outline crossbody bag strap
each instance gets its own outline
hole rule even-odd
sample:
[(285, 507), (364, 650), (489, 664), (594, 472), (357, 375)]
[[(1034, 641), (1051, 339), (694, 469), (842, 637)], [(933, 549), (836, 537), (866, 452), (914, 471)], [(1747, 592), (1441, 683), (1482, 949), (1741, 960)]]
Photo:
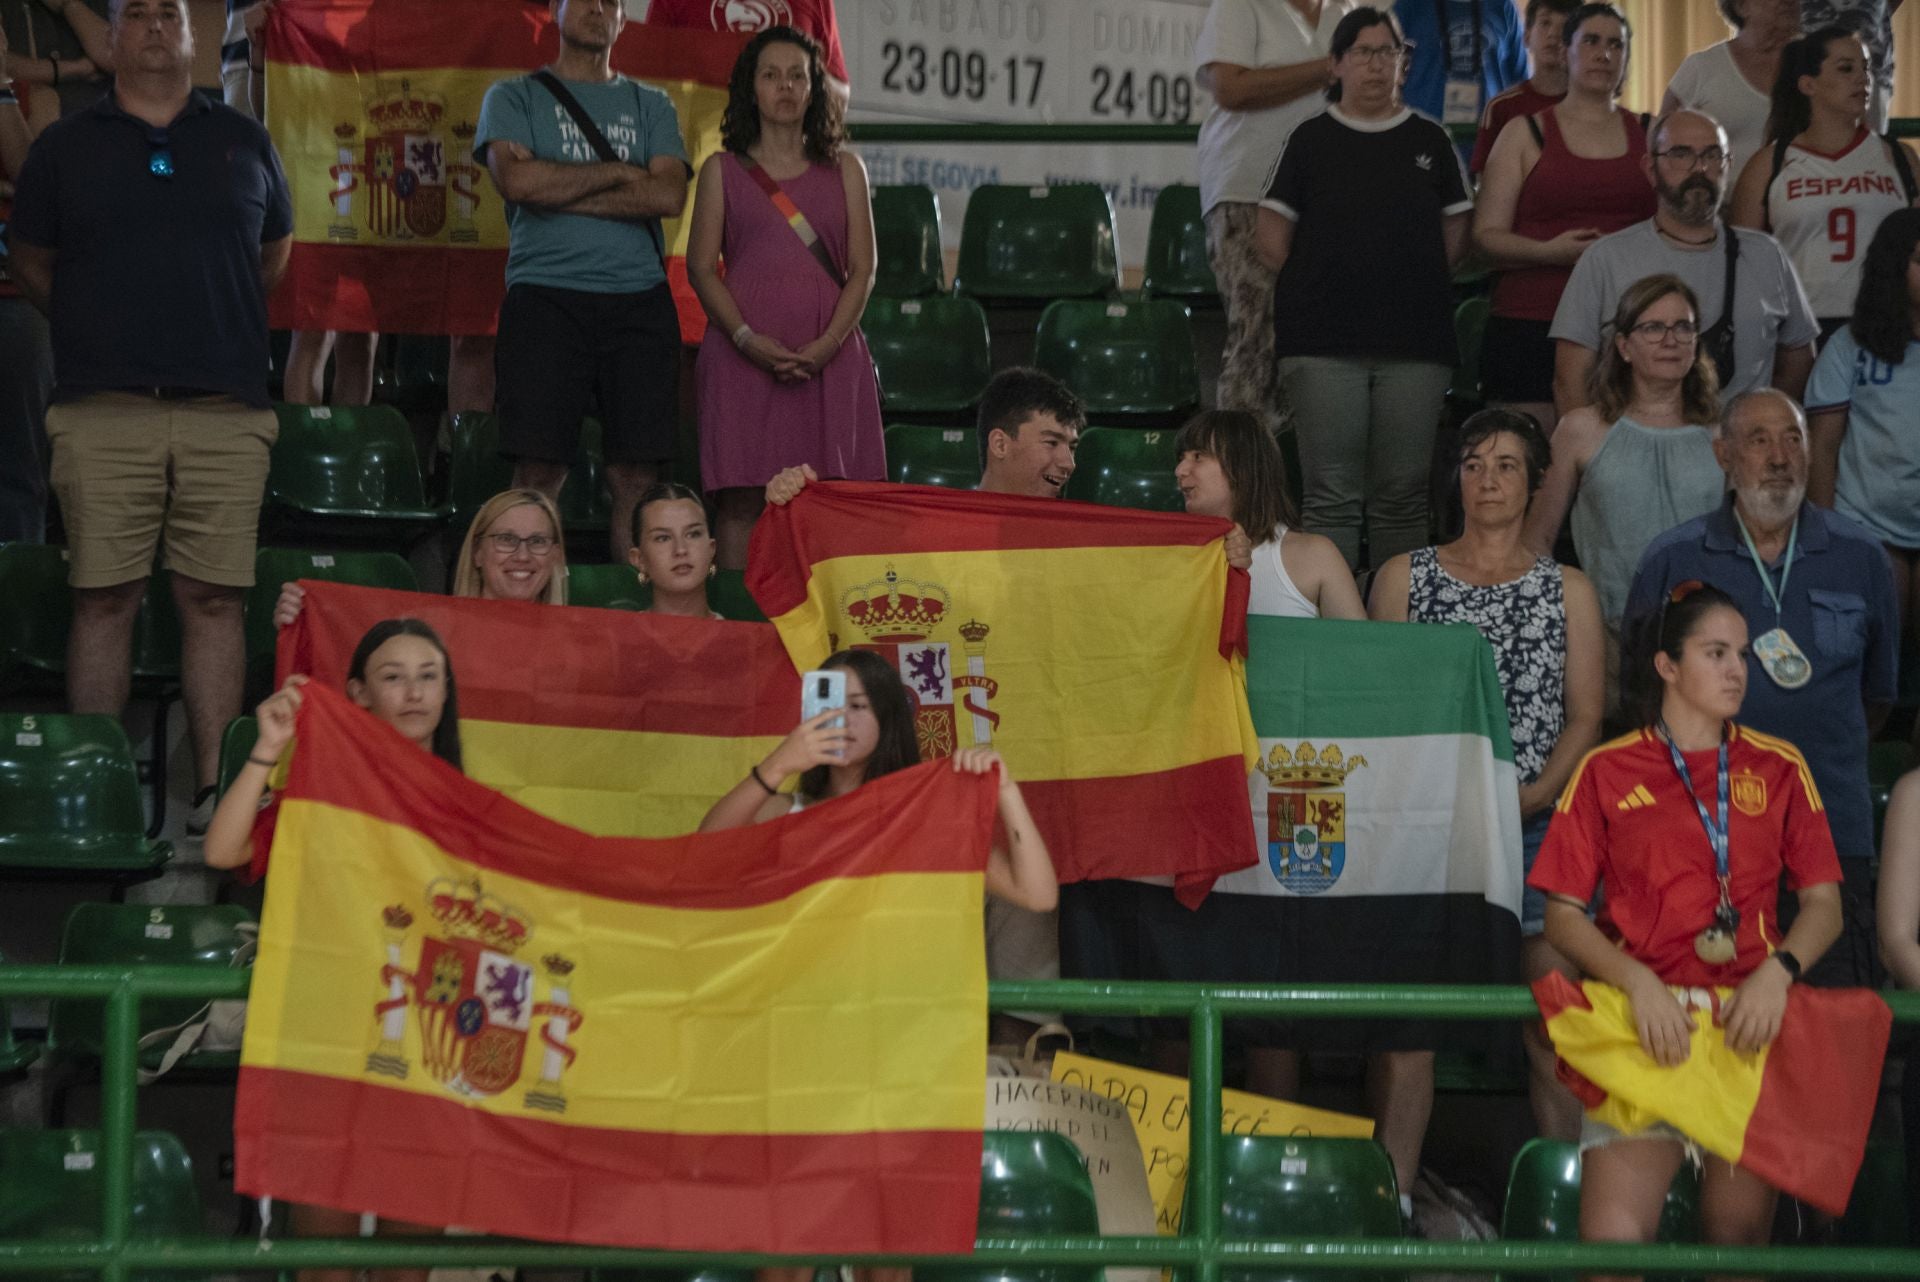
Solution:
[[(626, 164), (614, 149), (600, 128), (563, 82), (544, 68), (532, 74), (531, 79), (545, 88), (567, 113), (601, 163)], [(667, 268), (663, 237), (658, 218), (647, 218), (644, 222), (654, 244), (663, 271)]]
[(838, 287), (845, 289), (846, 277), (834, 261), (826, 246), (804, 214), (774, 178), (749, 156), (739, 154), (736, 158), (743, 169), (768, 198), (778, 212), (787, 222), (813, 257)]

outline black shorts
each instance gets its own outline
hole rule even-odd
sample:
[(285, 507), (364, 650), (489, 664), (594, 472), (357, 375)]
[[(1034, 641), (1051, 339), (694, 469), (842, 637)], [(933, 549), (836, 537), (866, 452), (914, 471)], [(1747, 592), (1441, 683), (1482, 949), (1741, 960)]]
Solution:
[[(1552, 402), (1556, 344), (1549, 334), (1550, 322), (1497, 316), (1489, 316), (1484, 332), (1480, 367), (1484, 391), (1488, 400), (1502, 402)], [(1552, 429), (1552, 423), (1542, 424), (1543, 431)]]
[[(1817, 987), (1882, 987), (1887, 976), (1878, 952), (1876, 913), (1875, 870), (1867, 859), (1842, 859), (1843, 879), (1840, 886), (1843, 930), (1829, 950), (1801, 976), (1804, 982)], [(1782, 935), (1791, 928), (1798, 911), (1798, 896), (1783, 887), (1778, 904), (1778, 927)]]
[(670, 292), (665, 284), (637, 293), (597, 293), (521, 283), (509, 287), (501, 307), (495, 354), (500, 453), (508, 457), (565, 464), (575, 459), (583, 417), (595, 416), (602, 424), (604, 457), (608, 463), (655, 463), (672, 459), (676, 453), (681, 330)]

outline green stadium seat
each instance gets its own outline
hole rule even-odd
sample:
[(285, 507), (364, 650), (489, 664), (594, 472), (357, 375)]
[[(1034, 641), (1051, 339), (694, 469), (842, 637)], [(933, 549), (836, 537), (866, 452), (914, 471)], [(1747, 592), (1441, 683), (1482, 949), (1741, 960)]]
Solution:
[(711, 608), (729, 621), (768, 622), (767, 618), (746, 588), (744, 571), (723, 569), (717, 570), (708, 587), (708, 597)]
[(295, 549), (260, 547), (255, 557), (255, 584), (248, 591), (245, 602), (246, 647), (250, 684), (258, 681), (262, 668), (270, 681), (278, 635), (273, 623), (273, 610), (284, 584), (304, 579), (416, 592), (419, 584), (408, 560), (393, 552), (344, 551), (320, 552)]
[[(452, 415), (449, 497), (454, 532), (462, 538), (474, 515), (489, 497), (511, 487), (513, 464), (498, 453), (498, 421), (492, 413), (470, 411)], [(586, 544), (603, 543), (609, 526), (613, 504), (605, 484), (600, 425), (591, 418), (583, 421), (579, 447), (558, 501), (565, 534)]]
[[(1077, 1149), (1065, 1136), (1048, 1132), (989, 1131), (983, 1137), (981, 1192), (977, 1227), (980, 1236), (1091, 1236), (1099, 1234), (1098, 1215), (1091, 1183)], [(924, 1273), (929, 1282), (1096, 1282), (1102, 1272), (1098, 1268), (1064, 1265), (1060, 1266), (1000, 1266), (915, 1269), (916, 1279)]]
[(1454, 317), (1458, 360), (1449, 391), (1456, 403), (1465, 408), (1478, 408), (1484, 401), (1484, 384), (1481, 359), (1485, 331), (1490, 312), (1490, 299), (1484, 296), (1466, 298), (1456, 306)]
[[(1580, 1191), (1580, 1160), (1577, 1146), (1568, 1142), (1535, 1138), (1522, 1147), (1511, 1169), (1502, 1218), (1501, 1237), (1510, 1240), (1572, 1242), (1579, 1241)], [(1659, 1242), (1688, 1243), (1699, 1241), (1698, 1175), (1691, 1163), (1683, 1163), (1667, 1195), (1657, 1235)], [(1509, 1273), (1502, 1275), (1504, 1282), (1538, 1279), (1543, 1275)], [(1557, 1282), (1569, 1275), (1549, 1275)]]
[[(95, 1130), (54, 1130), (0, 1128), (0, 1240), (53, 1242), (95, 1239), (101, 1235), (105, 1167), (101, 1133)], [(170, 1133), (138, 1130), (133, 1137), (131, 1235), (134, 1239), (200, 1237), (206, 1232), (191, 1160), (181, 1142)], [(136, 1282), (198, 1282), (205, 1274), (137, 1271), (128, 1275)], [(88, 1282), (97, 1275), (89, 1270), (20, 1274), (37, 1282)]]
[(861, 325), (878, 373), (886, 415), (951, 415), (964, 413), (976, 406), (992, 374), (987, 317), (978, 303), (969, 298), (938, 296), (908, 299), (874, 296), (866, 307)]
[(1875, 848), (1878, 850), (1886, 812), (1893, 786), (1914, 765), (1909, 744), (1903, 741), (1879, 741), (1870, 744), (1868, 759), (1868, 776), (1873, 815)]
[(945, 275), (938, 204), (932, 189), (921, 185), (875, 186), (870, 190), (875, 232), (876, 274), (873, 293), (894, 297), (915, 297), (943, 292)]
[(647, 609), (651, 598), (650, 587), (639, 583), (634, 569), (626, 564), (584, 564), (570, 564), (567, 568), (567, 604), (571, 605), (639, 611)]
[(1041, 316), (1035, 338), (1035, 364), (1062, 380), (1079, 395), (1092, 417), (1121, 415), (1150, 417), (1170, 426), (1199, 406), (1200, 394), (1190, 316), (1183, 303), (1158, 299), (1115, 301), (1061, 299), (1049, 305)]
[(384, 543), (421, 536), (445, 520), (445, 511), (428, 504), (411, 428), (402, 414), (391, 406), (335, 407), (277, 404), (280, 434), (273, 448), (268, 479), (265, 521), (268, 527), (337, 540), (378, 540)]
[(1198, 187), (1188, 184), (1175, 184), (1161, 189), (1154, 202), (1148, 236), (1142, 288), (1149, 297), (1171, 297), (1196, 305), (1218, 307), (1221, 303), (1217, 282), (1210, 263)]
[[(1222, 1231), (1226, 1238), (1300, 1237), (1339, 1238), (1348, 1237), (1399, 1238), (1403, 1231), (1392, 1163), (1379, 1143), (1365, 1139), (1268, 1136), (1237, 1136), (1224, 1140)], [(1221, 1270), (1222, 1282), (1290, 1282), (1335, 1276), (1311, 1271)], [(1399, 1282), (1404, 1275), (1386, 1272), (1342, 1273), (1339, 1278)]]
[[(17, 670), (37, 684), (55, 683), (64, 676), (71, 608), (66, 548), (17, 542), (0, 544), (0, 639), (6, 667)], [(132, 653), (132, 672), (142, 697), (151, 697), (180, 677), (180, 624), (167, 570), (151, 574), (136, 622)]]
[(1836, 1227), (1836, 1245), (1864, 1247), (1905, 1247), (1909, 1245), (1907, 1182), (1908, 1176), (1903, 1149), (1899, 1144), (1869, 1142), (1846, 1212)]
[(142, 811), (138, 774), (131, 746), (118, 719), (100, 714), (79, 715), (0, 713), (0, 817), (0, 870), (43, 877), (78, 876), (126, 883), (156, 876), (172, 854), (170, 843), (149, 840)]
[(895, 423), (885, 429), (885, 445), (890, 479), (895, 482), (968, 489), (978, 485), (982, 469), (975, 429)]
[(222, 796), (243, 767), (257, 739), (258, 729), (257, 719), (251, 715), (238, 717), (229, 722), (222, 734), (217, 785)]
[(1166, 429), (1092, 427), (1082, 433), (1076, 456), (1076, 467), (1063, 492), (1066, 498), (1147, 510), (1176, 512), (1184, 510), (1184, 501), (1172, 473), (1179, 459), (1174, 447), (1176, 432)]
[[(239, 927), (255, 919), (238, 905), (162, 905), (82, 903), (71, 909), (64, 925), (58, 958), (62, 966), (191, 966), (224, 971), (230, 969), (243, 942)], [(100, 1000), (58, 998), (50, 1005), (48, 1051), (65, 1057), (94, 1060), (102, 1054), (104, 1035), (103, 1004)], [(206, 1004), (200, 998), (151, 998), (140, 1002), (139, 1023), (142, 1034), (188, 1021)], [(197, 1051), (181, 1059), (180, 1066), (222, 1070), (238, 1067), (238, 1051)], [(139, 1053), (142, 1066), (154, 1067), (168, 1047), (156, 1044)]]
[(394, 336), (392, 369), (377, 376), (376, 398), (401, 410), (405, 414), (438, 414), (445, 410), (447, 402), (447, 375), (450, 343), (448, 337), (403, 334)]
[[(16, 1073), (28, 1067), (40, 1054), (38, 1044), (17, 1041), (14, 1035), (10, 1012), (5, 999), (0, 999), (0, 1076)], [(0, 955), (0, 966), (6, 962), (4, 956)], [(0, 1189), (0, 1196), (5, 1196), (4, 1191)]]
[(983, 185), (970, 193), (963, 223), (955, 290), (984, 300), (1033, 303), (1058, 298), (1103, 297), (1120, 289), (1114, 213), (1105, 191), (1094, 183), (1047, 186)]

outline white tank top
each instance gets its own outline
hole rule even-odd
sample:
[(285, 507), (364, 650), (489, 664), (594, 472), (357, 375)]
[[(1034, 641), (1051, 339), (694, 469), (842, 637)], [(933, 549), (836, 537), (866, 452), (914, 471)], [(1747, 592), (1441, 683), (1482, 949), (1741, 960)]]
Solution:
[(1791, 258), (1815, 315), (1824, 319), (1852, 315), (1864, 257), (1876, 229), (1887, 214), (1909, 204), (1901, 177), (1882, 139), (1862, 128), (1847, 149), (1835, 155), (1789, 145), (1780, 169), (1768, 186), (1765, 205), (1772, 232)]
[(1253, 548), (1250, 571), (1251, 583), (1248, 612), (1255, 615), (1304, 618), (1319, 617), (1319, 611), (1314, 603), (1301, 593), (1285, 568), (1281, 553), (1282, 542), (1288, 531), (1284, 523), (1276, 527), (1272, 539)]

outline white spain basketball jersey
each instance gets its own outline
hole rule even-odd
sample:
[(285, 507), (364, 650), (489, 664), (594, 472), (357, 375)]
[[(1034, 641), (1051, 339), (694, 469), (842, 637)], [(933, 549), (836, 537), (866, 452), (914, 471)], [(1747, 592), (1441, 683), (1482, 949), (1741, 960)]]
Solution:
[(1822, 318), (1851, 316), (1866, 250), (1881, 220), (1889, 213), (1910, 203), (1900, 173), (1881, 138), (1862, 129), (1846, 150), (1834, 155), (1790, 145), (1768, 188), (1766, 206), (1772, 233), (1791, 257), (1815, 315)]

